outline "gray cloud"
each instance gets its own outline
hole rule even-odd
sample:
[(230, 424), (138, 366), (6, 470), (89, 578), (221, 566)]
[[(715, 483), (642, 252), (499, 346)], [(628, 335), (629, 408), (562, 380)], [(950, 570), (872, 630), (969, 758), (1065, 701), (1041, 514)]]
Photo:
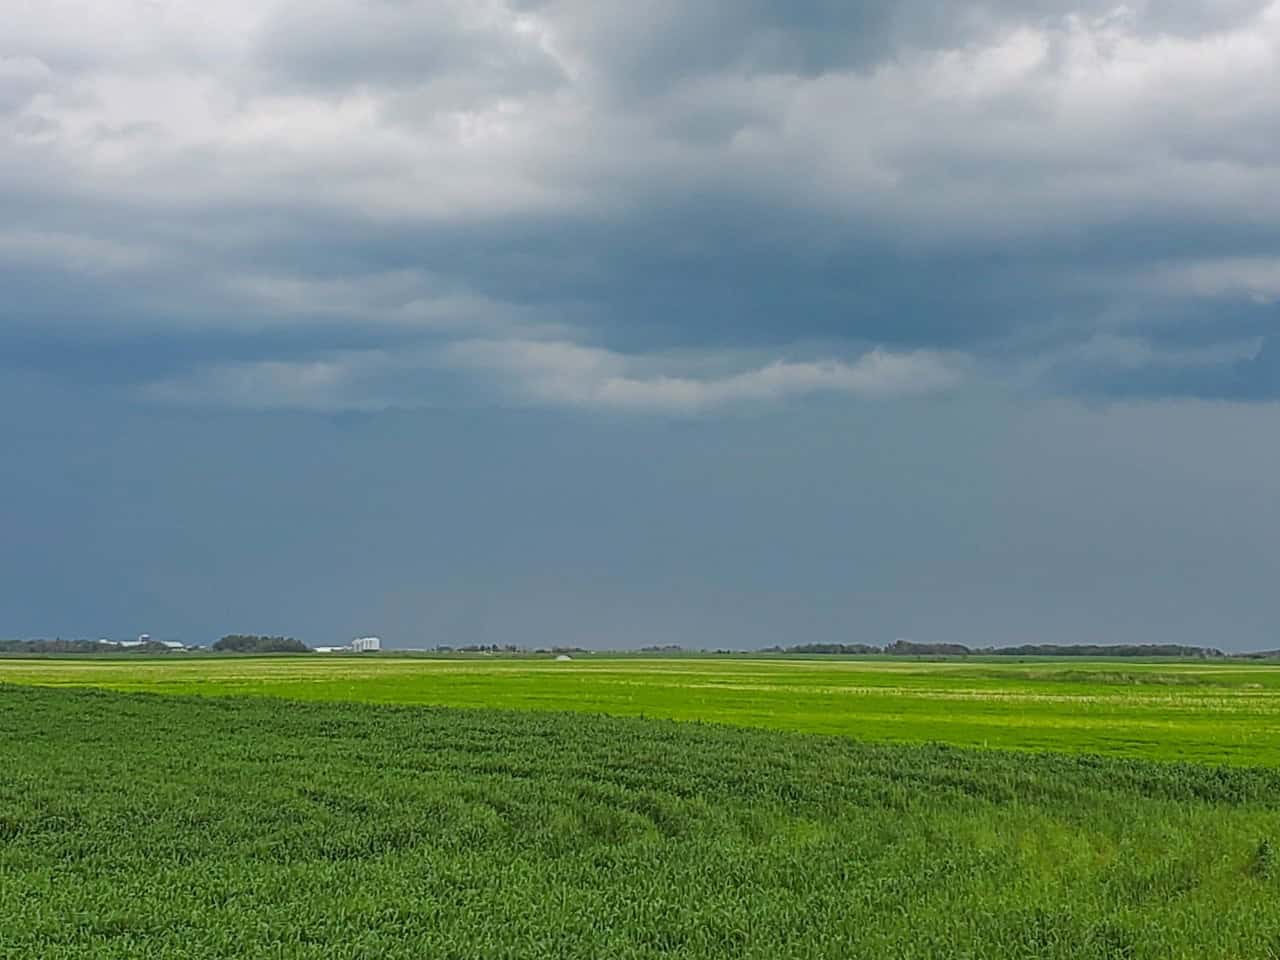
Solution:
[(823, 393), (878, 399), (943, 393), (957, 387), (963, 379), (964, 360), (930, 353), (894, 354), (876, 350), (848, 360), (828, 358), (817, 361), (772, 360), (762, 365), (748, 357), (720, 358), (710, 367), (705, 357), (628, 355), (569, 342), (546, 340), (461, 340), (442, 347), (410, 346), (396, 350), (330, 352), (304, 360), (219, 364), (148, 384), (141, 390), (149, 399), (189, 406), (211, 406), (244, 409), (331, 412), (373, 412), (460, 404), (455, 374), (462, 373), (500, 380), (504, 399), (520, 404), (638, 413), (688, 415)]
[(443, 87), (439, 95), (453, 110), (500, 96), (522, 96), (557, 85), (565, 79), (559, 64), (542, 44), (539, 34), (507, 7), (497, 3), (414, 2), (403, 0), (321, 0), (321, 2), (285, 2), (269, 13), (255, 46), (254, 59), (267, 73), (269, 88), (279, 86), (342, 94), (369, 87), (418, 88)]
[[(529, 356), (568, 348), (624, 370), (583, 386), (521, 366), (522, 396), (637, 409), (663, 405), (633, 358), (693, 354), (710, 366), (754, 350), (750, 364), (706, 377), (665, 370), (677, 407), (704, 409), (806, 392), (731, 378), (784, 369), (787, 384), (841, 381), (820, 372), (831, 357), (967, 355), (984, 377), (1107, 396), (1149, 381), (1154, 392), (1252, 399), (1271, 395), (1274, 365), (1239, 356), (1238, 346), (1269, 334), (1280, 258), (1280, 103), (1280, 4), (1246, 0), (1214, 4), (1097, 2), (834, 4), (431, 3), (337, 0), (316, 4), (106, 3), (77, 21), (58, 2), (21, 14), (0, 50), (0, 201), (10, 213), (0, 235), (0, 269), (10, 295), (0, 317), (0, 353), (81, 369), (56, 343), (90, 332), (104, 344), (146, 341), (129, 365), (140, 384), (202, 384), (186, 396), (269, 396), (257, 383), (342, 356), (463, 355), (477, 341), (526, 344)], [(510, 397), (511, 364), (473, 362), (454, 369), (449, 388)], [(428, 364), (399, 366), (394, 396), (440, 393)], [(1101, 344), (1144, 344), (1126, 355), (1123, 378)]]
[(969, 0), (963, 4), (941, 0), (903, 0), (894, 4), (808, 0), (782, 5), (756, 0), (718, 0), (692, 5), (668, 0), (643, 5), (566, 0), (530, 4), (608, 67), (601, 76), (618, 91), (650, 94), (707, 75), (790, 74), (808, 76), (848, 71), (865, 72), (893, 61), (935, 51), (987, 45), (1018, 28), (1057, 31), (1076, 23), (1122, 26), (1136, 34), (1193, 37), (1246, 25), (1268, 7), (1266, 0), (1234, 0), (1213, 4), (1151, 0), (1122, 4), (1109, 0)]
[(455, 344), (448, 353), (449, 362), (467, 368), (500, 372), (517, 393), (534, 401), (561, 405), (633, 411), (695, 413), (744, 402), (758, 402), (816, 393), (830, 393), (869, 397), (886, 397), (936, 393), (956, 386), (961, 378), (955, 363), (931, 354), (890, 354), (876, 350), (849, 362), (831, 359), (814, 362), (774, 361), (764, 366), (708, 376), (668, 370), (658, 358), (636, 358), (568, 343), (471, 341)]
[(52, 73), (46, 64), (32, 56), (21, 55), (12, 57), (0, 57), (0, 115), (17, 112), (29, 104), (32, 99), (48, 85)]

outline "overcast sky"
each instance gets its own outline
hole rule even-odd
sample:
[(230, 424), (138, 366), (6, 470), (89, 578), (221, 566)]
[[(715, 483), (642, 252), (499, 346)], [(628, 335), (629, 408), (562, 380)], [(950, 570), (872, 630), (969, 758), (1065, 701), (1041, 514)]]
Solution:
[(398, 646), (486, 643), (743, 647), (811, 642), (1179, 642), (1239, 649), (1280, 648), (1280, 338), (1280, 1), (742, 0), (0, 0), (0, 636), (159, 636), (206, 643), (227, 632), (289, 633), (319, 644), (370, 631)]

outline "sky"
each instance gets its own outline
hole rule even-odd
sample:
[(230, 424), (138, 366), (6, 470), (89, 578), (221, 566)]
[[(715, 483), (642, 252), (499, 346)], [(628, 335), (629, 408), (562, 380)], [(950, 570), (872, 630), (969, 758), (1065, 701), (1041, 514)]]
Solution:
[(712, 0), (0, 0), (0, 637), (159, 637), (206, 644), (226, 633), (290, 634), (317, 645), (378, 633), (390, 647), (483, 644), (744, 648), (818, 642), (1183, 643), (1241, 650), (1280, 648), (1280, 335), (1280, 0), (989, 1)]

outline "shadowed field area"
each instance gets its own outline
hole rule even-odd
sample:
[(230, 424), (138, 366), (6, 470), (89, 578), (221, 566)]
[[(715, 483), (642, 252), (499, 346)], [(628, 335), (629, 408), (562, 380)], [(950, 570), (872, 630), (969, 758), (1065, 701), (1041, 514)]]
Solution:
[(719, 726), (527, 711), (463, 710), (253, 699), (201, 699), (0, 686), (0, 958), (326, 958), (776, 958), (1265, 958), (1280, 955), (1280, 775), (1278, 771), (886, 744)]
[(0, 682), (214, 696), (246, 694), (313, 700), (567, 711), (667, 718), (850, 736), (868, 740), (1093, 753), (1124, 757), (1280, 766), (1280, 667), (1208, 662), (1027, 661), (1022, 663), (804, 660), (582, 658), (571, 662), (526, 659), (446, 660), (385, 657), (296, 657), (169, 660), (0, 660)]

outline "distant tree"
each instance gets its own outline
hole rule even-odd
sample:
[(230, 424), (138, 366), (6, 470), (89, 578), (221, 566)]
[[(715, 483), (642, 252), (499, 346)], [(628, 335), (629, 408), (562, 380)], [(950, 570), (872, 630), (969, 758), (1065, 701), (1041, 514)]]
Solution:
[[(883, 652), (878, 647), (861, 644), (819, 643), (815, 644), (807, 644), (789, 647), (782, 651), (788, 654), (815, 655), (874, 655)], [(779, 648), (774, 648), (773, 652), (777, 652)]]
[(305, 653), (311, 651), (303, 642), (292, 637), (232, 634), (223, 637), (213, 644), (213, 650), (219, 652), (242, 653)]
[(903, 640), (898, 640), (884, 648), (884, 653), (895, 656), (962, 656), (969, 655), (972, 651), (966, 646), (958, 644), (940, 643), (921, 644)]

